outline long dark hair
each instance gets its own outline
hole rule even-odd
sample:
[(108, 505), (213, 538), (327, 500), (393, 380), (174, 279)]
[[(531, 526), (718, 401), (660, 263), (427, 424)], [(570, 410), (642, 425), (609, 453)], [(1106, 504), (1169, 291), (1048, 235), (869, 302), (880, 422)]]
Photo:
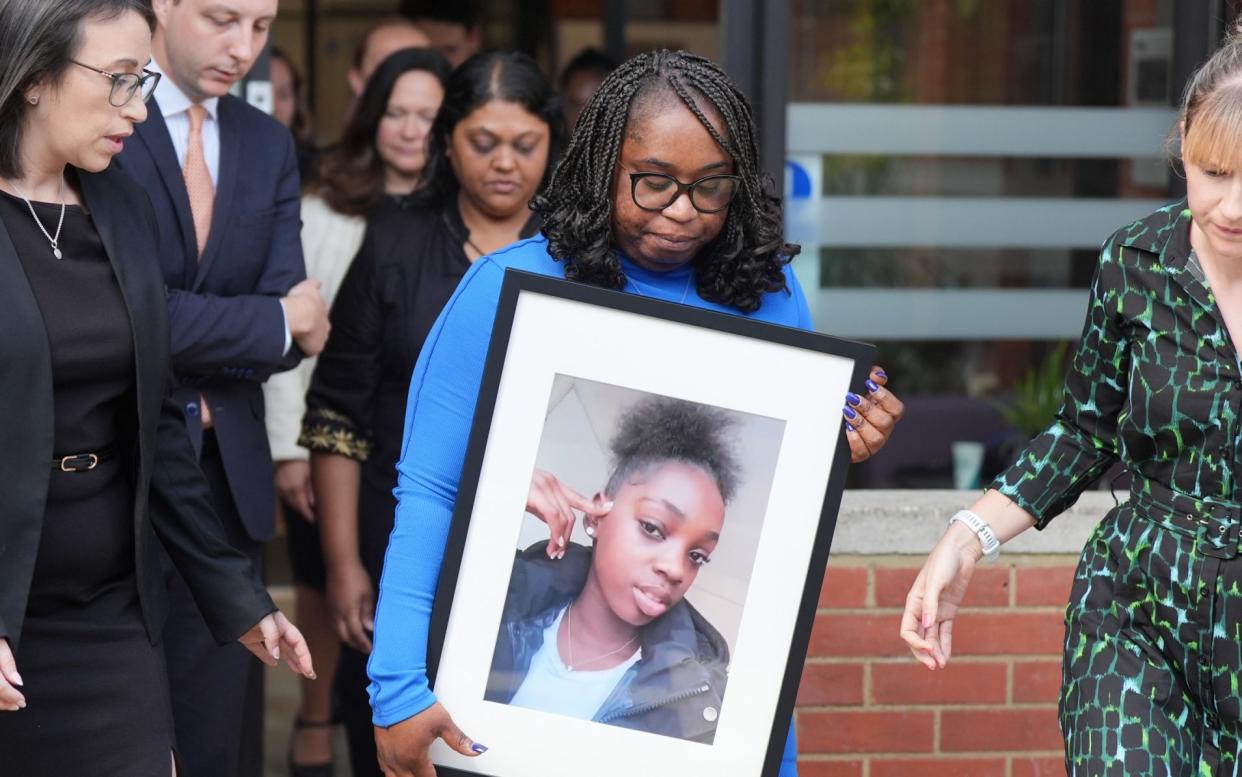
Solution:
[[(729, 209), (721, 233), (694, 258), (698, 293), (704, 299), (751, 313), (759, 308), (763, 294), (785, 288), (784, 267), (801, 249), (784, 241), (782, 209), (772, 181), (759, 167), (755, 125), (747, 99), (720, 68), (707, 59), (684, 52), (659, 51), (637, 55), (611, 73), (583, 110), (571, 142), (546, 189), (536, 197), (532, 206), (541, 216), (551, 255), (564, 263), (566, 278), (608, 288), (621, 288), (625, 281), (612, 241), (613, 182), (627, 123), (642, 103), (675, 97), (697, 117), (719, 146), (731, 156), (742, 184)], [(722, 118), (724, 134), (718, 132), (700, 106), (703, 99)]]
[(444, 86), (449, 78), (450, 67), (442, 55), (430, 48), (410, 48), (397, 51), (384, 60), (371, 76), (339, 143), (323, 157), (319, 166), (319, 179), (312, 191), (320, 195), (333, 210), (346, 215), (364, 215), (381, 201), (384, 191), (384, 165), (376, 147), (376, 135), (395, 85), (403, 74), (413, 71), (424, 71), (434, 76)]
[(24, 119), (30, 107), (25, 93), (38, 83), (58, 81), (70, 64), (70, 59), (79, 45), (83, 22), (88, 19), (104, 21), (114, 19), (129, 11), (139, 12), (153, 32), (156, 20), (149, 0), (0, 0), (0, 176), (19, 179), (23, 174), (20, 156)]
[(549, 161), (539, 188), (543, 189), (550, 179), (552, 169), (565, 143), (565, 131), (560, 102), (547, 78), (529, 56), (521, 52), (489, 51), (474, 55), (454, 70), (447, 83), (444, 101), (432, 127), (428, 160), (423, 173), (423, 185), (415, 195), (417, 204), (426, 207), (439, 207), (456, 196), (459, 186), (448, 157), (453, 130), (459, 122), (479, 107), (493, 100), (501, 100), (516, 103), (548, 125), (550, 133)]

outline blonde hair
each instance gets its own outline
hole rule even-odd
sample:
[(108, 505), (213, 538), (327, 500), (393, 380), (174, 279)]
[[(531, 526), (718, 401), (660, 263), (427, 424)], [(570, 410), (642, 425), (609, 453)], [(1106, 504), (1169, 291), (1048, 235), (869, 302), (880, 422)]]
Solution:
[(1228, 171), (1242, 171), (1242, 23), (1238, 24), (1209, 60), (1194, 73), (1184, 92), (1180, 114), (1181, 160), (1197, 166)]

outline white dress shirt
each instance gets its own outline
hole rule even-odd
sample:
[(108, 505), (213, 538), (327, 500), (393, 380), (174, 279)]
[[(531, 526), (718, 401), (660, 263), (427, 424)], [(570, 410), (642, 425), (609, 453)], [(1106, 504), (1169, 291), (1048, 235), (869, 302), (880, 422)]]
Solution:
[[(177, 158), (179, 167), (184, 168), (187, 150), (190, 122), (188, 112), (192, 102), (169, 76), (163, 72), (156, 61), (152, 60), (147, 69), (163, 74), (154, 94), (166, 123)], [(204, 157), (214, 186), (218, 186), (219, 180), (220, 142), (218, 114), (219, 98), (213, 96), (200, 103), (207, 113), (202, 128), (202, 136)]]

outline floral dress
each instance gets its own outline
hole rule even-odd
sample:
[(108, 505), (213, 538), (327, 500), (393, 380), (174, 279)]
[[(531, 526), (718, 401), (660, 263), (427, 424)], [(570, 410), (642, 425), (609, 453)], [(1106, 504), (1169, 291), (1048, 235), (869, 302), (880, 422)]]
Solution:
[(1068, 773), (1075, 775), (1231, 775), (1239, 773), (1239, 673), (1242, 669), (1242, 564), (1238, 557), (1240, 509), (1236, 491), (1242, 383), (1237, 351), (1190, 243), (1190, 213), (1184, 201), (1164, 208), (1114, 234), (1102, 248), (1083, 336), (1067, 377), (1064, 403), (1056, 419), (992, 485), (1034, 515), (1041, 529), (1118, 460), (1133, 478), (1129, 499), (1105, 515), (1083, 550), (1067, 610), (1060, 715)]

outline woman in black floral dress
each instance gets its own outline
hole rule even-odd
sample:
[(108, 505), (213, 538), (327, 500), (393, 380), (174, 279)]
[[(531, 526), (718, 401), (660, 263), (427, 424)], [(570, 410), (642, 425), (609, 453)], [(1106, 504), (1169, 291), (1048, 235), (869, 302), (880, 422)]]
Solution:
[(1242, 669), (1242, 567), (1238, 549), (1242, 509), (1238, 488), (1238, 454), (1242, 439), (1242, 374), (1233, 331), (1242, 337), (1242, 39), (1237, 32), (1190, 81), (1179, 123), (1188, 197), (1116, 232), (1102, 248), (1083, 336), (1067, 378), (1064, 403), (1056, 419), (969, 510), (959, 512), (925, 564), (908, 597), (901, 630), (916, 659), (935, 670), (949, 659), (953, 622), (977, 561), (1031, 525), (1042, 529), (1118, 460), (1132, 477), (1130, 499), (1105, 515), (1082, 552), (1067, 611), (1060, 713), (1068, 772), (1077, 775), (1238, 775), (1242, 746), (1238, 676)]

